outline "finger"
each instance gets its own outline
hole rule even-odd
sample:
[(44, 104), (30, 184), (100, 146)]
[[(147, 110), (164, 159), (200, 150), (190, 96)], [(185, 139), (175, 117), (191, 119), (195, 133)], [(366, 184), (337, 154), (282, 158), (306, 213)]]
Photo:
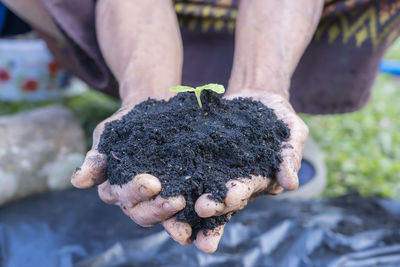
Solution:
[(80, 188), (88, 188), (101, 183), (106, 180), (107, 163), (107, 156), (98, 152), (99, 151), (91, 149), (87, 154), (84, 162), (81, 167), (76, 169), (71, 178), (71, 182), (75, 187)]
[(291, 134), (288, 140), (282, 145), (282, 149), (281, 154), (283, 160), (280, 166), (280, 170), (277, 174), (277, 179), (280, 184), (284, 189), (289, 190), (293, 190), (297, 189), (298, 185), (298, 178), (297, 174), (300, 168), (302, 151), (308, 135), (308, 127), (304, 123), (297, 115), (293, 114), (288, 120), (290, 125), (289, 126), (291, 129)]
[(232, 211), (236, 211), (244, 208), (247, 204), (249, 200), (252, 195), (263, 190), (267, 188), (271, 180), (260, 176), (254, 176), (250, 179), (231, 180), (226, 183), (226, 186), (228, 190), (225, 199), (223, 203), (218, 202), (209, 198), (209, 194), (205, 194), (199, 197), (195, 204), (195, 210), (198, 215), (199, 216), (204, 218), (209, 217), (222, 215)]
[(125, 206), (132, 207), (142, 201), (148, 200), (152, 197), (158, 194), (161, 190), (161, 184), (159, 180), (155, 177), (151, 175), (147, 174), (141, 174), (135, 176), (132, 180), (125, 184), (121, 185), (110, 185), (108, 180), (102, 184), (98, 188), (98, 192), (101, 199), (105, 202), (109, 204), (119, 204), (124, 203)]
[(99, 143), (101, 138), (101, 136), (105, 128), (106, 123), (121, 119), (124, 115), (128, 113), (131, 108), (126, 106), (127, 107), (122, 107), (115, 112), (112, 116), (104, 120), (97, 125), (93, 132), (92, 141), (93, 139), (92, 148), (93, 150), (97, 149)]
[(129, 215), (133, 221), (140, 225), (144, 227), (152, 226), (171, 217), (176, 213), (184, 208), (186, 204), (183, 196), (176, 196), (165, 199), (158, 195), (154, 200), (152, 200), (141, 202), (129, 210)]
[(281, 164), (280, 165), (280, 171), (276, 174), (277, 179), (282, 187), (287, 190), (295, 190), (299, 187), (298, 186), (299, 183), (297, 174), (299, 169), (297, 166), (297, 159), (294, 158), (298, 156), (293, 155), (293, 153), (289, 151), (287, 152), (282, 151), (282, 156), (283, 160)]
[(258, 196), (262, 194), (277, 195), (284, 191), (284, 189), (275, 178), (273, 181), (272, 179), (266, 189), (259, 191), (255, 193), (250, 197), (249, 201), (251, 201), (258, 197)]
[(203, 194), (196, 200), (195, 207), (195, 211), (199, 217), (205, 218), (214, 216), (218, 213), (220, 213), (224, 211), (226, 207), (227, 206), (223, 203), (210, 199), (210, 194)]
[(98, 194), (101, 200), (106, 203), (109, 204), (115, 204), (116, 202), (116, 200), (112, 192), (112, 187), (108, 180), (106, 180), (106, 181), (99, 185), (98, 188)]
[(192, 233), (192, 229), (190, 225), (189, 224), (184, 222), (180, 222), (176, 220), (176, 217), (174, 217), (169, 219), (162, 222), (163, 227), (164, 227), (167, 232), (175, 241), (184, 246), (190, 245), (192, 242), (191, 237)]
[(268, 194), (273, 195), (277, 195), (283, 192), (284, 190), (284, 189), (279, 183), (275, 181), (275, 182), (270, 185), (267, 190)]
[(107, 163), (107, 156), (104, 154), (98, 152), (97, 148), (100, 141), (101, 134), (103, 133), (106, 123), (120, 118), (130, 110), (127, 108), (120, 108), (114, 115), (110, 117), (98, 124), (93, 132), (93, 138), (92, 148), (86, 155), (85, 161), (80, 168), (77, 168), (71, 178), (71, 182), (75, 187), (80, 188), (88, 188), (101, 183), (106, 180)]
[(129, 204), (125, 203), (119, 203), (118, 206), (120, 206), (121, 209), (124, 213), (126, 215), (129, 217), (130, 217), (130, 209), (133, 207)]
[[(224, 228), (226, 224), (219, 226), (211, 230), (206, 230), (205, 234), (201, 229), (197, 234), (196, 239), (194, 242), (195, 246), (200, 250), (206, 253), (214, 253), (217, 249), (221, 238), (224, 232)], [(228, 215), (228, 218), (230, 218), (230, 215)]]

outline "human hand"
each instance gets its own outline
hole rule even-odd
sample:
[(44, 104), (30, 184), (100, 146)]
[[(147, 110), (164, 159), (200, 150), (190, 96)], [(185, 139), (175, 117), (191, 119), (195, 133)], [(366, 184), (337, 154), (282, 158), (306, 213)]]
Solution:
[[(181, 210), (185, 207), (185, 201), (182, 195), (165, 199), (158, 195), (161, 190), (161, 182), (155, 177), (148, 174), (143, 174), (137, 175), (130, 181), (122, 186), (118, 185), (111, 185), (107, 178), (107, 168), (108, 160), (107, 155), (99, 152), (97, 148), (106, 123), (111, 121), (118, 120), (132, 109), (135, 103), (140, 101), (137, 99), (147, 99), (148, 95), (144, 96), (135, 96), (136, 101), (129, 104), (125, 103), (121, 109), (98, 125), (93, 133), (93, 142), (91, 150), (87, 152), (85, 160), (81, 167), (77, 169), (71, 178), (72, 184), (78, 188), (89, 188), (98, 185), (98, 192), (101, 199), (108, 204), (114, 204), (120, 206), (123, 212), (139, 225), (146, 227), (151, 226), (170, 218), (177, 212)], [(167, 231), (172, 228), (172, 233), (176, 234), (175, 240), (179, 240), (180, 231), (182, 228), (178, 222), (175, 223), (172, 218), (166, 223)], [(164, 96), (157, 94), (158, 98), (166, 99), (174, 94), (167, 92)]]
[[(224, 97), (228, 99), (232, 99), (238, 97), (251, 97), (255, 100), (258, 100), (274, 110), (278, 118), (284, 121), (290, 129), (291, 134), (288, 140), (282, 144), (282, 148), (281, 155), (283, 160), (280, 166), (280, 170), (276, 176), (276, 180), (273, 180), (268, 177), (254, 176), (250, 179), (241, 179), (228, 181), (226, 184), (228, 191), (224, 202), (222, 203), (210, 199), (207, 194), (200, 196), (195, 205), (196, 212), (199, 216), (204, 218), (226, 214), (230, 214), (244, 208), (247, 204), (249, 200), (261, 194), (278, 194), (284, 190), (295, 190), (298, 186), (298, 179), (297, 174), (300, 167), (302, 150), (308, 134), (308, 128), (304, 123), (297, 115), (286, 98), (278, 94), (264, 92), (248, 88), (234, 94), (228, 92)], [(197, 235), (196, 239), (194, 242), (197, 247), (204, 252), (213, 253), (217, 248), (223, 233), (224, 226), (221, 226), (216, 229), (210, 230), (205, 235), (201, 230)]]
[(88, 188), (99, 184), (98, 191), (100, 197), (105, 203), (119, 205), (126, 215), (131, 217), (133, 221), (142, 226), (150, 226), (169, 218), (175, 213), (185, 207), (185, 199), (181, 196), (173, 197), (166, 199), (157, 196), (155, 199), (151, 199), (161, 191), (161, 183), (156, 177), (146, 174), (137, 175), (129, 182), (121, 186), (117, 185), (111, 185), (107, 179), (107, 166), (108, 160), (106, 155), (99, 152), (97, 147), (106, 122), (120, 119), (124, 115), (131, 109), (130, 105), (117, 111), (117, 112), (110, 117), (99, 124), (94, 131), (92, 148), (87, 154), (84, 162), (80, 168), (72, 175), (71, 181), (74, 186), (80, 188)]

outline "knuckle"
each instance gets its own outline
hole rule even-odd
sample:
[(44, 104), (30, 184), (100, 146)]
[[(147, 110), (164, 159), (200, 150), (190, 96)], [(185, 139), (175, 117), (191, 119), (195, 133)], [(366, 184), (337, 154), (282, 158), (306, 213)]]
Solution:
[(256, 176), (254, 180), (253, 188), (247, 188), (247, 189), (249, 196), (253, 195), (253, 194), (264, 190), (268, 187), (271, 182), (271, 179), (261, 176)]
[(163, 207), (167, 206), (166, 205), (171, 207), (171, 211), (178, 211), (184, 208), (185, 206), (185, 200), (183, 196), (180, 196), (176, 197), (170, 198), (165, 202), (163, 203)]
[(247, 203), (248, 195), (243, 193), (243, 192), (238, 193), (240, 194), (229, 194), (225, 200), (226, 206), (228, 210), (232, 209), (236, 209)]
[(150, 212), (139, 211), (134, 208), (130, 211), (129, 216), (129, 217), (137, 224), (143, 227), (150, 227), (154, 225), (155, 224), (154, 221), (155, 221), (159, 218), (155, 218), (155, 216)]
[(115, 199), (119, 201), (123, 201), (128, 200), (130, 195), (129, 196), (127, 190), (123, 190), (126, 188), (122, 188), (118, 186), (112, 185), (111, 188), (111, 193)]
[(108, 189), (104, 187), (100, 187), (100, 185), (98, 189), (98, 194), (101, 200), (106, 203), (109, 204), (114, 204), (115, 200), (114, 198)]
[(124, 212), (125, 215), (129, 216), (129, 208), (130, 208), (128, 203), (118, 203), (118, 204), (123, 212)]
[(156, 177), (146, 174), (142, 174), (138, 175), (132, 180), (135, 185), (142, 194), (151, 196), (157, 194), (160, 190), (161, 192), (161, 183)]
[[(83, 163), (87, 163), (89, 165), (104, 165), (104, 163), (106, 163), (107, 156), (104, 154), (100, 153), (96, 150), (94, 149), (92, 149), (88, 151), (86, 155), (85, 162)], [(88, 166), (91, 167), (93, 166)]]

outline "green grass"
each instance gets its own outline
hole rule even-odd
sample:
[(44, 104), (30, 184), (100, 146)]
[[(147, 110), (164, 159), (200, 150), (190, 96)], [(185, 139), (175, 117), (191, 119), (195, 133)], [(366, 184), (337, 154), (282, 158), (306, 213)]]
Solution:
[[(377, 195), (394, 198), (399, 198), (400, 192), (400, 78), (383, 74), (379, 74), (373, 87), (371, 99), (367, 106), (361, 110), (353, 113), (338, 115), (317, 116), (301, 115), (309, 126), (311, 135), (320, 146), (325, 155), (328, 172), (328, 185), (325, 191), (326, 196), (340, 196), (349, 189), (356, 189), (363, 195)], [(400, 60), (400, 40), (397, 40), (385, 54), (385, 59)]]
[(363, 195), (378, 195), (395, 198), (399, 196), (400, 190), (400, 81), (388, 75), (379, 75), (375, 83), (370, 101), (365, 108), (357, 112), (340, 115), (333, 115), (317, 116), (301, 115), (309, 127), (311, 135), (324, 152), (328, 171), (328, 185), (325, 191), (326, 196), (339, 196), (351, 188), (358, 190)]

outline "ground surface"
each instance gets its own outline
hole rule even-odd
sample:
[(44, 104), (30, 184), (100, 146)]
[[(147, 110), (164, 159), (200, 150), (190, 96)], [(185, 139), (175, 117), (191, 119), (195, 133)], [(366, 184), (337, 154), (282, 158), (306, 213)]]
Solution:
[(66, 191), (48, 193), (15, 202), (0, 209), (0, 219), (2, 230), (0, 234), (0, 257), (2, 266), (31, 266), (50, 267), (64, 265), (75, 266), (294, 266), (345, 266), (400, 266), (400, 233), (399, 229), (400, 221), (399, 213), (400, 202), (373, 198), (362, 198), (355, 195), (332, 199), (280, 201), (261, 197), (252, 202), (242, 211), (232, 218), (226, 227), (217, 252), (211, 255), (202, 253), (194, 245), (184, 247), (172, 240), (160, 225), (150, 228), (143, 228), (135, 224), (117, 208), (104, 204), (98, 197), (96, 189), (86, 190), (71, 189)]

